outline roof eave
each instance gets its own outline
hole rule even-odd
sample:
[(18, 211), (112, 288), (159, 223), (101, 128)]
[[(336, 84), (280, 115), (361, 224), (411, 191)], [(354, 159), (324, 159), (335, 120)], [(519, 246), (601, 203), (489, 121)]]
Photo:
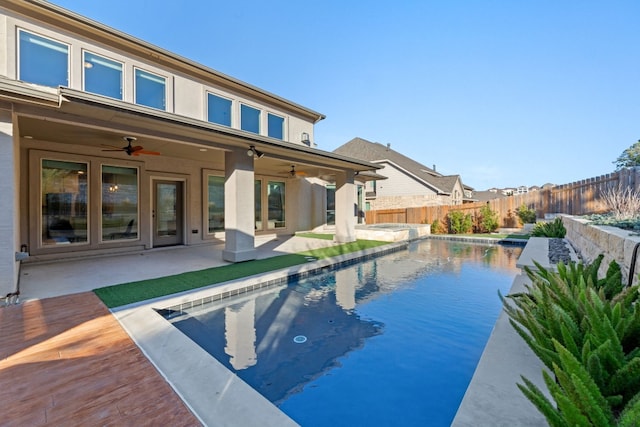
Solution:
[(357, 172), (377, 170), (382, 169), (381, 165), (313, 148), (239, 130), (172, 113), (122, 101), (60, 86), (59, 92), (64, 103), (82, 103), (104, 108), (113, 109), (123, 113), (141, 116), (154, 120), (160, 120), (183, 126), (186, 126), (243, 140), (260, 148), (269, 146), (288, 150), (294, 150), (298, 153), (302, 153), (313, 156), (318, 156), (342, 164), (343, 168), (352, 169)]
[(50, 107), (59, 107), (61, 102), (60, 92), (56, 89), (22, 82), (10, 79), (0, 76), (0, 99), (10, 102), (14, 102), (28, 104), (35, 104)]

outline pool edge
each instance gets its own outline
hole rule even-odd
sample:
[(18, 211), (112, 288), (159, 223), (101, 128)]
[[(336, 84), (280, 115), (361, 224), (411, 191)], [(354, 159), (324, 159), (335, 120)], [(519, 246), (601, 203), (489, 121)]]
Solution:
[[(315, 261), (305, 264), (222, 283), (206, 287), (114, 308), (110, 310), (126, 332), (199, 420), (205, 425), (255, 425), (280, 427), (297, 426), (296, 422), (239, 378), (159, 314), (157, 310), (182, 304), (199, 299), (203, 300), (215, 293), (226, 293), (230, 296), (238, 295), (241, 289), (255, 286), (256, 282), (260, 283), (287, 280), (291, 276), (299, 278), (347, 265), (408, 248), (408, 242), (400, 242)], [(217, 396), (213, 402), (209, 396)]]

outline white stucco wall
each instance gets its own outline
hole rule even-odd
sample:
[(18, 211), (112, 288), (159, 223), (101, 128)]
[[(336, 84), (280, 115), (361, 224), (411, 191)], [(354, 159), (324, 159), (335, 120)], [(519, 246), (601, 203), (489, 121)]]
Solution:
[(133, 103), (135, 98), (134, 87), (134, 69), (139, 68), (166, 78), (166, 111), (205, 121), (207, 120), (206, 101), (207, 91), (232, 99), (232, 127), (239, 129), (240, 125), (239, 115), (240, 103), (245, 103), (261, 110), (261, 119), (260, 134), (267, 136), (267, 114), (271, 113), (285, 118), (283, 140), (303, 145), (300, 139), (302, 132), (307, 132), (313, 141), (313, 123), (289, 111), (249, 98), (245, 95), (215, 86), (201, 79), (178, 73), (164, 66), (159, 65), (147, 57), (138, 57), (86, 38), (75, 35), (64, 30), (46, 26), (7, 11), (0, 6), (0, 75), (13, 79), (17, 78), (18, 53), (16, 49), (18, 28), (70, 45), (69, 88), (83, 90), (83, 52), (87, 51), (123, 63), (124, 92), (123, 97), (124, 101)]
[(20, 246), (18, 238), (19, 221), (18, 217), (19, 191), (19, 178), (18, 145), (13, 136), (14, 132), (10, 110), (0, 110), (0, 168), (3, 172), (0, 188), (3, 200), (0, 204), (0, 298), (15, 291), (19, 272), (18, 264), (15, 260), (15, 253)]

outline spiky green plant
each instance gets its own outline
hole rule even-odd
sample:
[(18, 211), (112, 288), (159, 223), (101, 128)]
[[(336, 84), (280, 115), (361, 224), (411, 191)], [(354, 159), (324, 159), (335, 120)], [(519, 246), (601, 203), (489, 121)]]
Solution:
[(543, 371), (543, 377), (546, 385), (556, 404), (555, 405), (546, 397), (542, 391), (526, 378), (522, 377), (524, 385), (518, 384), (519, 388), (542, 413), (552, 427), (583, 426), (596, 426), (600, 427), (615, 426), (615, 416), (609, 403), (593, 380), (589, 373), (575, 356), (557, 341), (553, 340), (554, 348), (558, 355), (558, 363), (553, 364), (554, 379), (548, 372)]
[(566, 234), (566, 229), (564, 226), (560, 217), (556, 217), (552, 222), (537, 222), (531, 232), (531, 236), (536, 237), (564, 238)]
[(624, 288), (621, 281), (620, 267), (614, 262), (610, 263), (606, 276), (599, 280), (597, 273), (603, 259), (600, 255), (593, 264), (559, 263), (555, 272), (536, 264), (537, 270), (525, 269), (532, 285), (526, 286), (526, 292), (502, 297), (504, 308), (514, 328), (541, 360), (556, 375), (554, 380), (545, 372), (545, 382), (555, 401), (555, 406), (526, 378), (520, 388), (545, 416), (551, 425), (615, 425), (616, 419), (629, 421), (640, 409), (636, 396), (640, 395), (640, 307), (637, 286)]

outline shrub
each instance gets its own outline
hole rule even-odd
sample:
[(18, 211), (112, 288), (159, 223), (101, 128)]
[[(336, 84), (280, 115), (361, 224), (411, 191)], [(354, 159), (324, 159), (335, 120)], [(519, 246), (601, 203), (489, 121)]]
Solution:
[(470, 214), (466, 214), (461, 211), (452, 211), (448, 213), (449, 225), (449, 229), (452, 234), (460, 234), (469, 233), (472, 229), (472, 219)]
[(535, 210), (528, 208), (524, 203), (516, 210), (516, 214), (520, 220), (521, 224), (534, 224), (536, 221), (536, 214)]
[(516, 220), (516, 215), (513, 211), (509, 209), (506, 214), (506, 215), (503, 219), (503, 223), (505, 227), (510, 228), (515, 228), (517, 224), (516, 225), (517, 218)]
[(442, 234), (444, 230), (443, 231), (442, 225), (439, 220), (439, 219), (436, 218), (431, 224), (431, 234)]
[(497, 212), (492, 210), (488, 205), (484, 205), (480, 210), (478, 215), (475, 218), (475, 232), (480, 233), (491, 233), (497, 230), (499, 226), (499, 221)]
[(640, 413), (640, 311), (638, 286), (624, 288), (618, 264), (612, 261), (604, 279), (598, 279), (597, 272), (604, 257), (600, 256), (590, 265), (570, 263), (566, 266), (560, 262), (557, 272), (550, 271), (537, 264), (538, 271), (524, 268), (532, 283), (526, 292), (509, 296), (509, 303), (501, 296), (505, 310), (513, 327), (555, 376), (543, 372), (545, 382), (555, 403), (551, 402), (532, 382), (522, 376), (524, 384), (517, 384), (521, 391), (544, 415), (551, 426), (585, 425), (610, 426), (632, 426)]
[(536, 224), (531, 232), (531, 236), (536, 237), (565, 238), (566, 233), (566, 229), (563, 224), (561, 218), (557, 217), (554, 221), (550, 222), (541, 222)]
[(616, 220), (628, 220), (640, 217), (640, 194), (639, 192), (628, 187), (622, 189), (622, 186), (617, 186), (619, 187), (606, 189), (603, 193), (603, 200), (608, 209)]

